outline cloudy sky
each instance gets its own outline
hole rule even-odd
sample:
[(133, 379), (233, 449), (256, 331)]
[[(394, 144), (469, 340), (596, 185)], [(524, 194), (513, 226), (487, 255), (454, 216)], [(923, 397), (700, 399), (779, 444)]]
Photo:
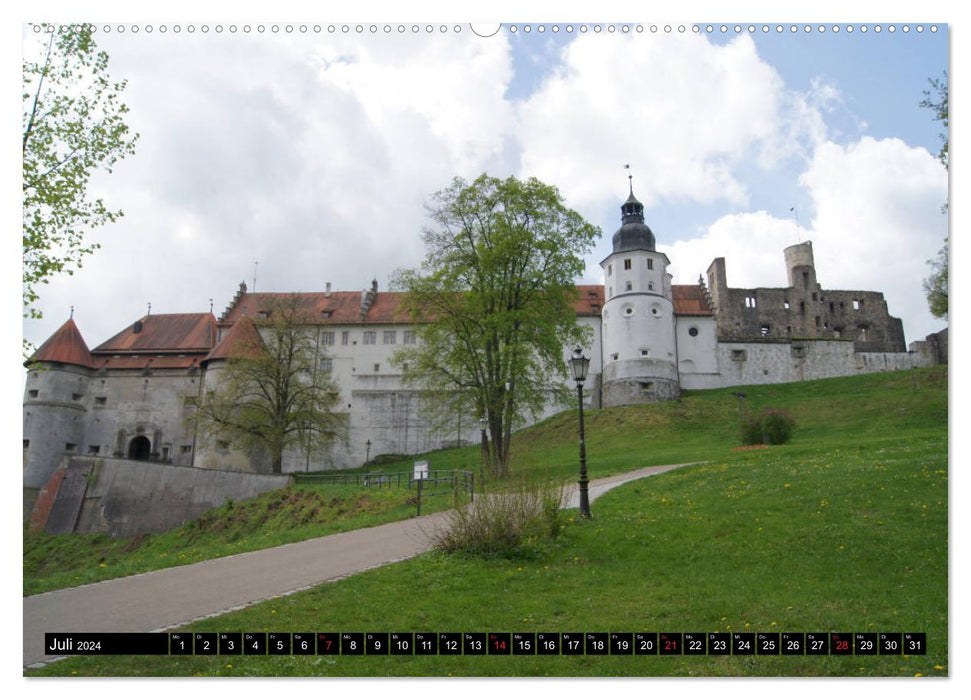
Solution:
[[(729, 286), (786, 286), (782, 248), (800, 241), (813, 241), (819, 282), (826, 288), (876, 290), (885, 293), (891, 314), (902, 318), (908, 343), (946, 325), (930, 316), (920, 284), (947, 234), (947, 174), (937, 159), (940, 126), (919, 103), (931, 77), (940, 77), (948, 64), (948, 25), (888, 24), (818, 29), (733, 25), (665, 23), (571, 24), (505, 24), (493, 36), (480, 37), (466, 24), (350, 24), (227, 22), (100, 23), (96, 41), (110, 54), (110, 74), (127, 80), (128, 123), (140, 136), (136, 154), (92, 182), (92, 190), (126, 215), (90, 236), (102, 246), (75, 275), (58, 277), (40, 291), (43, 320), (24, 322), (24, 336), (39, 345), (71, 312), (91, 348), (145, 314), (214, 311), (218, 317), (243, 281), (260, 291), (362, 290), (375, 277), (383, 290), (395, 268), (420, 264), (426, 200), (456, 176), (534, 176), (557, 187), (568, 204), (604, 231), (588, 260), (583, 283), (598, 283), (628, 188), (627, 172), (678, 284), (695, 283), (714, 257), (726, 257)], [(34, 31), (23, 30), (24, 52), (33, 51)]]

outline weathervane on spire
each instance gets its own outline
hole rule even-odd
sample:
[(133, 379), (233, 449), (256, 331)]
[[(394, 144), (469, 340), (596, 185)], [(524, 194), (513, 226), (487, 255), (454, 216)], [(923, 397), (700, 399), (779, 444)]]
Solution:
[(70, 319), (73, 319), (74, 307), (72, 304), (70, 307)]
[[(633, 195), (632, 184), (632, 174), (629, 173), (628, 176), (630, 188), (630, 194)], [(630, 164), (625, 164), (624, 167), (626, 170), (630, 171)]]

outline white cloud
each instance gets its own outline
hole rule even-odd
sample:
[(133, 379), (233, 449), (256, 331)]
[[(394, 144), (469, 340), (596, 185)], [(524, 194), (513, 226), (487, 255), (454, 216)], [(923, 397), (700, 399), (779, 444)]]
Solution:
[(112, 207), (125, 209), (124, 219), (91, 233), (103, 245), (74, 276), (59, 276), (41, 291), (45, 320), (25, 322), (25, 336), (39, 344), (64, 321), (72, 304), (84, 337), (93, 347), (145, 312), (149, 300), (155, 313), (205, 311), (212, 297), (218, 314), (243, 279), (251, 285), (255, 260), (259, 260), (259, 290), (318, 290), (331, 280), (337, 289), (361, 289), (376, 275), (383, 287), (394, 267), (418, 264), (423, 254), (419, 232), (425, 218), (423, 202), (458, 174), (473, 177), (502, 159), (514, 111), (503, 96), (512, 73), (510, 50), (505, 36), (482, 40), (465, 35), (348, 37), (323, 35), (219, 34), (169, 32), (99, 35), (98, 42), (109, 52), (111, 77), (127, 79), (128, 124), (141, 134), (135, 155), (120, 163), (113, 174), (95, 176), (91, 186)]
[(745, 184), (734, 174), (735, 165), (757, 158), (768, 144), (777, 150), (785, 105), (784, 85), (774, 69), (759, 58), (751, 39), (745, 35), (720, 47), (699, 36), (642, 35), (625, 37), (580, 36), (564, 49), (562, 66), (520, 109), (523, 172), (556, 182), (566, 197), (579, 205), (606, 196), (616, 197), (617, 183), (623, 177), (622, 164), (632, 163), (638, 197), (648, 206), (662, 199), (743, 204), (748, 196)]
[(912, 148), (897, 139), (877, 140), (867, 137), (846, 146), (825, 142), (816, 149), (808, 168), (798, 180), (812, 198), (815, 214), (808, 228), (797, 230), (795, 220), (774, 217), (764, 212), (733, 214), (719, 218), (699, 236), (659, 247), (670, 256), (676, 283), (693, 284), (715, 257), (725, 257), (730, 287), (781, 287), (787, 285), (782, 249), (801, 240), (812, 240), (818, 280), (824, 289), (857, 289), (883, 292), (892, 315), (903, 319), (908, 342), (920, 339), (946, 325), (930, 316), (921, 285), (929, 270), (926, 261), (935, 256), (947, 233), (947, 220), (939, 211), (947, 195), (947, 174), (936, 158), (922, 148)]

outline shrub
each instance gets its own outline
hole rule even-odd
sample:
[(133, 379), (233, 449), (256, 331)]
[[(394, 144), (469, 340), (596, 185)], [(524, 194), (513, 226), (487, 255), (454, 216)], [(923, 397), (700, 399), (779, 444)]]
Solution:
[(477, 495), (475, 502), (467, 507), (450, 511), (444, 528), (432, 534), (435, 549), (445, 552), (453, 552), (476, 556), (492, 556), (511, 557), (523, 555), (535, 544), (556, 537), (560, 529), (560, 508), (562, 497), (562, 486), (548, 483), (521, 487), (514, 490)]
[(741, 436), (743, 445), (754, 445), (762, 443), (762, 428), (761, 421), (757, 418), (750, 417), (743, 420), (741, 424)]
[(781, 409), (773, 408), (767, 408), (757, 417), (750, 417), (743, 420), (741, 426), (741, 436), (743, 445), (767, 444), (776, 445), (787, 443), (790, 439), (796, 423), (789, 413)]
[(764, 443), (775, 445), (783, 444), (788, 442), (795, 427), (795, 421), (788, 412), (780, 409), (768, 408), (761, 414), (761, 423)]

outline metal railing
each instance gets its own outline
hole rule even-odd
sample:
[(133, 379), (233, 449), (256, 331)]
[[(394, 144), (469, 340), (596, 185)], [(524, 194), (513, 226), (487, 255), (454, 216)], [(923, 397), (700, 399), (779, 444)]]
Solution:
[[(415, 480), (413, 472), (391, 472), (387, 473), (376, 472), (372, 473), (325, 474), (297, 473), (292, 475), (296, 484), (301, 485), (351, 485), (372, 488), (403, 488), (411, 490), (416, 489), (419, 480)], [(474, 500), (474, 472), (461, 470), (429, 470), (427, 478), (420, 480), (424, 497), (464, 491), (468, 493), (470, 500)]]

